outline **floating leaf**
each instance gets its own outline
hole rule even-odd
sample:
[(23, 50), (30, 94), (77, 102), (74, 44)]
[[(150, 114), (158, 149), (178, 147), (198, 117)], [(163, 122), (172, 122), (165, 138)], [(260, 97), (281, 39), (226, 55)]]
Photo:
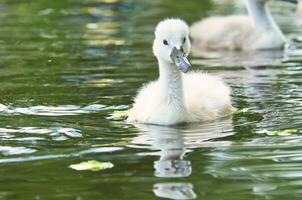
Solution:
[(115, 110), (117, 111), (112, 112), (108, 118), (107, 116), (107, 119), (112, 120), (122, 120), (126, 119), (128, 111), (129, 110), (121, 110), (123, 111), (119, 110)]
[(69, 166), (71, 168), (78, 171), (85, 170), (98, 171), (108, 169), (113, 167), (114, 165), (110, 162), (101, 162), (94, 160), (89, 160), (91, 161), (87, 161), (76, 164), (73, 164)]
[(242, 108), (244, 109), (240, 109), (235, 112), (239, 113), (245, 113), (249, 111), (249, 108)]
[(262, 133), (270, 136), (285, 136), (295, 134), (299, 133), (297, 132), (299, 131), (294, 129), (278, 130), (270, 131), (265, 129), (265, 130), (258, 131), (258, 133)]

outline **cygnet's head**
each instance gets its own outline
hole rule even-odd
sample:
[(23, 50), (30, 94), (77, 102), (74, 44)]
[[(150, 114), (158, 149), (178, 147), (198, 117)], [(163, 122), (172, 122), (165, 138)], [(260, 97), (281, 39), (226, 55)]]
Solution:
[(167, 19), (160, 22), (157, 26), (155, 30), (155, 38), (153, 44), (153, 53), (158, 59), (167, 63), (174, 63), (181, 71), (186, 72), (190, 69), (190, 64), (186, 57), (187, 57), (190, 51), (191, 45), (189, 39), (189, 29), (187, 24), (183, 20), (177, 19)]

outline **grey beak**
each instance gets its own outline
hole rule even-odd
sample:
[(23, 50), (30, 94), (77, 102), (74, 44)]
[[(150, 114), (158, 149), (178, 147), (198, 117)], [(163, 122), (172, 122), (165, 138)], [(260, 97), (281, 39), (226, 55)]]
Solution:
[(173, 47), (170, 57), (174, 63), (181, 71), (185, 73), (188, 72), (191, 66), (189, 62), (186, 57), (185, 57), (183, 52), (175, 47)]
[(297, 4), (298, 4), (298, 1), (296, 0), (279, 0), (282, 1), (290, 3)]

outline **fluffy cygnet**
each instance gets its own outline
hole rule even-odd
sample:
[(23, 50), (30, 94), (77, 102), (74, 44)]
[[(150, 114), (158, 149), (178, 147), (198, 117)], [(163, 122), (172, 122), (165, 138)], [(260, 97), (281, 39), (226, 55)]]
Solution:
[(169, 125), (184, 123), (197, 122), (211, 120), (228, 115), (235, 109), (231, 106), (230, 93), (230, 88), (218, 77), (199, 72), (193, 72), (185, 73), (190, 69), (190, 64), (186, 58), (190, 52), (189, 29), (186, 23), (179, 19), (167, 19), (160, 22), (157, 26), (155, 32), (155, 37), (153, 45), (153, 52), (158, 61), (159, 67), (159, 78), (147, 84), (140, 89), (137, 95), (132, 109), (129, 110), (128, 117), (128, 122), (146, 123), (150, 124)]
[[(268, 2), (271, 0), (245, 0), (246, 5), (248, 10), (249, 16), (242, 15), (224, 16), (216, 16), (207, 18), (195, 23), (191, 27), (191, 36), (193, 39), (194, 49), (209, 50), (217, 50), (221, 49), (236, 50), (253, 50), (276, 49), (282, 49), (286, 43), (286, 39), (278, 26), (275, 22), (271, 15), (268, 6)], [(287, 2), (297, 3), (297, 0), (279, 0)]]

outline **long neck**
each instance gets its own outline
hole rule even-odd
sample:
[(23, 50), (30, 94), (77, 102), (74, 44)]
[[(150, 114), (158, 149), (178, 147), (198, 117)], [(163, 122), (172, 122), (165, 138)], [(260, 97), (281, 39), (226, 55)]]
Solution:
[(265, 2), (261, 2), (258, 0), (245, 0), (249, 14), (253, 20), (255, 27), (256, 31), (262, 32), (267, 31), (273, 30), (274, 31), (278, 34), (284, 39), (284, 37), (281, 31), (271, 15), (267, 6)]
[(160, 60), (158, 61), (159, 65), (159, 72), (160, 76), (159, 77), (159, 81), (161, 85), (161, 89), (163, 93), (163, 94), (168, 95), (169, 101), (172, 101), (170, 102), (176, 104), (179, 106), (183, 106), (183, 91), (182, 76), (180, 71), (172, 64)]

